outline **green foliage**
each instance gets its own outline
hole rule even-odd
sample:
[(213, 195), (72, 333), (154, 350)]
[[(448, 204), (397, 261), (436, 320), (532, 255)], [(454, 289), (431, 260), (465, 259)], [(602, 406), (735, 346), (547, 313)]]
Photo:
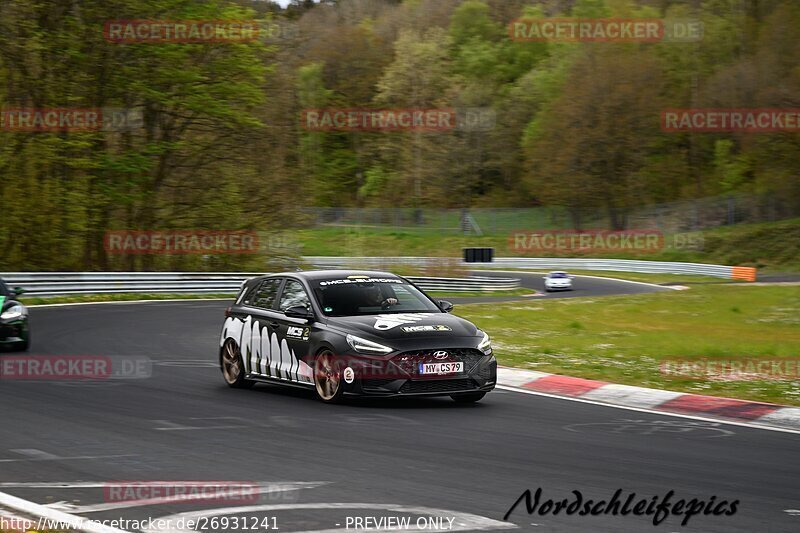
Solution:
[[(1, 132), (0, 181), (3, 215), (0, 219), (0, 245), (4, 248), (0, 269), (76, 269), (169, 266), (166, 258), (109, 257), (103, 248), (103, 234), (107, 229), (243, 229), (253, 225), (236, 196), (237, 181), (253, 174), (245, 139), (263, 126), (255, 111), (266, 101), (262, 88), (269, 69), (262, 57), (269, 51), (261, 43), (185, 44), (177, 43), (117, 44), (105, 41), (101, 32), (105, 22), (118, 19), (245, 20), (252, 14), (223, 0), (192, 4), (178, 0), (104, 2), (92, 0), (55, 9), (50, 3), (10, 0), (0, 5), (0, 75), (5, 81), (0, 103), (9, 108), (123, 108), (141, 113), (142, 127), (123, 131), (106, 131), (42, 133)], [(233, 195), (220, 204), (214, 190)], [(174, 265), (186, 263), (186, 258), (172, 258)], [(237, 209), (226, 214), (232, 200)]]
[[(124, 132), (0, 133), (0, 269), (42, 269), (255, 268), (264, 266), (264, 256), (229, 258), (109, 256), (103, 249), (103, 233), (110, 229), (252, 229), (263, 231), (301, 227), (307, 222), (298, 208), (311, 206), (442, 207), (549, 205), (571, 210), (576, 227), (585, 208), (607, 210), (616, 227), (626, 227), (629, 207), (725, 193), (771, 193), (786, 212), (800, 211), (800, 181), (795, 170), (800, 151), (797, 134), (677, 134), (660, 131), (660, 112), (666, 108), (797, 108), (800, 91), (800, 3), (791, 0), (682, 2), (643, 0), (577, 0), (573, 2), (501, 2), (482, 0), (301, 2), (286, 10), (253, 2), (255, 12), (229, 0), (85, 0), (80, 2), (0, 1), (0, 105), (7, 108), (118, 107), (141, 112), (142, 127)], [(619, 43), (519, 42), (510, 39), (509, 24), (519, 17), (649, 17), (702, 20), (705, 34), (698, 42)], [(310, 131), (299, 124), (303, 109), (354, 108), (481, 109), (495, 118), (490, 128), (419, 132)], [(114, 44), (105, 40), (101, 30), (108, 20), (245, 20), (254, 18), (281, 31), (250, 43), (204, 43)], [(743, 257), (720, 247), (720, 255), (761, 263), (768, 257)]]
[(715, 145), (713, 164), (717, 174), (722, 189), (727, 192), (740, 190), (747, 179), (748, 163), (744, 158), (733, 153), (734, 142), (730, 140), (718, 140)]

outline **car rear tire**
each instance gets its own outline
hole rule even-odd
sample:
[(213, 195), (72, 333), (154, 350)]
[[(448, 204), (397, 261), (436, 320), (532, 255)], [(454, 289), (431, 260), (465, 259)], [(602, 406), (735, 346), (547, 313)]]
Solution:
[(331, 403), (337, 403), (342, 400), (344, 391), (342, 376), (344, 365), (341, 360), (337, 359), (331, 351), (324, 350), (317, 355), (314, 364), (314, 382), (317, 395), (322, 402)]
[(221, 356), (221, 368), (224, 380), (231, 388), (242, 388), (247, 389), (254, 385), (253, 381), (245, 379), (245, 374), (241, 354), (237, 344), (232, 339), (228, 339), (224, 344)]
[(460, 403), (474, 403), (480, 401), (486, 394), (486, 392), (475, 392), (469, 393), (455, 394), (450, 396), (455, 402)]

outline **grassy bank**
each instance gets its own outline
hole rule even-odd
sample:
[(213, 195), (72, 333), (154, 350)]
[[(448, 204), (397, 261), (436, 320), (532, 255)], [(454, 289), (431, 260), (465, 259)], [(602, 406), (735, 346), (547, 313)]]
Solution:
[(765, 287), (722, 285), (694, 286), (690, 291), (673, 291), (646, 295), (611, 297), (592, 299), (561, 299), (492, 305), (461, 305), (456, 312), (492, 334), (496, 353), (501, 364), (618, 383), (795, 405), (800, 405), (800, 380), (715, 381), (710, 379), (672, 377), (661, 373), (660, 364), (667, 361), (712, 359), (721, 360), (763, 359), (768, 360), (800, 360), (800, 287)]
[[(514, 251), (507, 234), (479, 236), (465, 236), (457, 234), (445, 234), (430, 228), (396, 230), (391, 228), (346, 226), (299, 230), (292, 234), (304, 255), (353, 256), (424, 256), (461, 257), (462, 247), (494, 247), (498, 256), (525, 256)], [(702, 232), (702, 250), (677, 249), (669, 245), (673, 240), (670, 234), (665, 235), (666, 248), (656, 253), (639, 254), (633, 253), (606, 253), (601, 256), (610, 258), (697, 262), (757, 267), (766, 271), (800, 271), (800, 219), (779, 222), (721, 227)], [(579, 254), (559, 254), (564, 257), (587, 257)]]

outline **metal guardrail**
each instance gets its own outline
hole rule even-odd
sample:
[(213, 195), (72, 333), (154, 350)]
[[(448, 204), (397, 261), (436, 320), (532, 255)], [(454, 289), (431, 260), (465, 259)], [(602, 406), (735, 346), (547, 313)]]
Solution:
[[(12, 272), (0, 274), (10, 287), (22, 286), (31, 296), (47, 296), (81, 294), (126, 293), (236, 294), (243, 281), (261, 273), (99, 272)], [(340, 257), (314, 256), (303, 258), (304, 262), (317, 268), (359, 268), (390, 270), (397, 266), (411, 266), (421, 268), (433, 268), (445, 265), (474, 269), (587, 270), (700, 275), (729, 279), (755, 280), (755, 269), (708, 264), (635, 260), (579, 258), (497, 258), (491, 263), (464, 263), (454, 258), (424, 257)], [(425, 291), (480, 292), (513, 290), (522, 286), (519, 279), (482, 277), (454, 278), (407, 276), (412, 281)]]
[[(86, 294), (121, 293), (234, 294), (240, 289), (242, 282), (261, 273), (188, 273), (166, 272), (11, 272), (0, 275), (11, 288), (21, 286), (30, 296), (48, 296)], [(407, 278), (425, 291), (466, 292), (479, 292), (513, 290), (521, 286), (520, 279), (475, 277), (465, 278), (409, 277)]]
[(394, 266), (411, 266), (423, 268), (441, 266), (442, 263), (454, 264), (471, 269), (501, 269), (505, 268), (518, 269), (583, 270), (600, 270), (645, 273), (688, 274), (701, 275), (730, 279), (735, 279), (734, 271), (740, 268), (730, 266), (680, 262), (664, 262), (637, 260), (579, 258), (496, 258), (490, 263), (464, 263), (452, 258), (410, 257), (339, 257), (310, 256), (304, 258), (305, 262), (319, 268), (369, 268), (390, 269)]

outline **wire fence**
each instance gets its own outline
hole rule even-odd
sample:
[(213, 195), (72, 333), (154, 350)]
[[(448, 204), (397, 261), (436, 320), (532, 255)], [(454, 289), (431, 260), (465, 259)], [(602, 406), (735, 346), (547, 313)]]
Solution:
[(773, 195), (742, 196), (713, 197), (630, 208), (590, 208), (574, 209), (563, 207), (446, 209), (417, 208), (303, 208), (303, 218), (310, 227), (371, 230), (378, 232), (403, 232), (440, 234), (493, 235), (506, 235), (510, 232), (529, 228), (562, 230), (569, 229), (649, 229), (667, 232), (687, 232), (734, 224), (776, 221), (800, 216), (800, 207)]

